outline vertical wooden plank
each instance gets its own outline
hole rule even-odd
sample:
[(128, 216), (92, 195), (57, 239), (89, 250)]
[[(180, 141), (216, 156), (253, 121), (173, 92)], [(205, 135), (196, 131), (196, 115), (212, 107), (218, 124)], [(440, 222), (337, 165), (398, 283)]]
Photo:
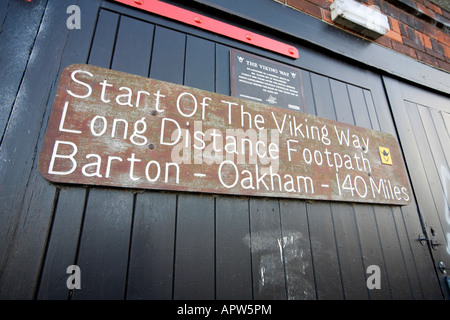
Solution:
[(382, 251), (377, 227), (372, 206), (361, 204), (354, 204), (355, 211), (355, 215), (359, 233), (364, 267), (364, 271), (371, 265), (379, 266), (381, 274), (380, 285), (380, 289), (369, 290), (370, 299), (378, 299), (383, 300), (392, 299), (392, 298), (387, 277), (388, 272), (386, 268)]
[[(216, 299), (234, 299), (247, 300), (253, 298), (252, 285), (252, 275), (250, 245), (249, 209), (248, 198), (239, 198), (218, 196), (216, 199)], [(230, 49), (223, 45), (215, 44), (215, 92), (227, 95), (230, 95)]]
[(126, 299), (172, 299), (174, 250), (176, 206), (176, 194), (156, 192), (146, 192), (141, 194), (136, 194), (136, 200), (134, 217), (132, 238), (130, 252), (127, 290)]
[(330, 78), (330, 84), (333, 100), (335, 106), (336, 118), (337, 121), (349, 124), (354, 124), (354, 119), (353, 112), (351, 106), (350, 100), (347, 89), (347, 85), (344, 83)]
[(77, 263), (81, 271), (81, 290), (73, 290), (72, 299), (79, 300), (105, 299), (109, 300), (124, 299), (125, 293), (125, 285), (127, 270), (131, 223), (133, 204), (133, 198), (129, 192), (119, 192), (113, 189), (93, 189), (89, 194), (85, 215)]
[(434, 126), (436, 127), (436, 131), (439, 132), (438, 137), (442, 147), (447, 163), (450, 163), (450, 148), (447, 148), (448, 145), (450, 145), (450, 127), (446, 127), (444, 118), (449, 119), (446, 121), (450, 121), (450, 110), (449, 112), (439, 111), (435, 109), (429, 109)]
[(280, 217), (278, 200), (270, 199), (262, 199), (252, 198), (250, 201), (250, 217), (252, 261), (253, 277), (253, 293), (254, 299), (260, 300), (265, 299), (286, 299), (286, 288), (283, 257)]
[[(360, 243), (354, 214), (353, 205), (346, 203), (334, 203), (331, 205), (333, 226), (335, 233), (340, 272), (342, 279), (343, 294), (345, 299), (367, 299), (368, 295), (365, 280), (365, 271), (362, 263)], [(348, 84), (335, 80), (331, 79), (329, 80), (336, 117), (334, 120), (350, 124), (354, 124), (354, 116), (348, 91)]]
[(211, 196), (206, 196), (200, 197), (194, 194), (179, 194), (178, 199), (177, 210), (175, 260), (173, 298), (178, 300), (189, 299), (215, 299), (215, 273), (214, 240), (215, 236), (214, 231), (214, 198)]
[(404, 207), (391, 207), (392, 210), (395, 227), (399, 236), (399, 243), (402, 249), (402, 253), (404, 261), (406, 273), (409, 283), (411, 294), (411, 299), (424, 299), (424, 295), (420, 283), (420, 276), (417, 269), (417, 264), (414, 257), (413, 252), (412, 246), (417, 245), (417, 240), (414, 236), (419, 234), (420, 231), (413, 232), (410, 237), (408, 232), (406, 219), (408, 219), (403, 211), (405, 211)]
[(104, 10), (100, 10), (97, 24), (94, 37), (92, 42), (89, 59), (89, 64), (105, 68), (110, 68), (111, 63), (116, 35), (117, 28), (119, 20), (119, 15), (115, 13), (108, 11)]
[(2, 88), (0, 95), (1, 102), (0, 107), (0, 137), (3, 137), (12, 108), (28, 63), (29, 57), (37, 35), (42, 17), (47, 4), (47, 0), (42, 0), (31, 3), (20, 1), (2, 1), (0, 5), (0, 24), (1, 28), (0, 37), (0, 42), (2, 45), (0, 48), (0, 66), (2, 71), (0, 74), (0, 88)]
[[(125, 190), (115, 189), (101, 189), (93, 188), (89, 194), (78, 256), (79, 265), (83, 273), (84, 268), (90, 273), (84, 276), (87, 289), (74, 292), (73, 299), (125, 299), (126, 282), (133, 211), (134, 195)], [(111, 59), (111, 68), (117, 70), (144, 76), (148, 76), (149, 60), (153, 35), (154, 25), (135, 19), (121, 16), (112, 59), (107, 55), (102, 57), (100, 53), (92, 51), (91, 58), (104, 65)], [(99, 29), (97, 35), (101, 37), (100, 32), (107, 29)], [(115, 234), (113, 237), (107, 233)], [(108, 17), (115, 20), (114, 16)], [(113, 246), (116, 250), (110, 250)]]
[[(173, 295), (173, 264), (174, 260), (176, 209), (177, 195), (155, 192), (146, 192), (136, 196), (136, 204), (130, 255), (129, 275), (127, 287), (127, 299), (171, 299)], [(182, 33), (158, 26), (155, 27), (153, 43), (151, 51), (149, 77), (157, 79), (181, 84), (183, 79), (185, 41), (186, 36)]]
[(9, 6), (12, 1), (13, 0), (5, 0), (0, 3), (0, 25), (3, 25), (4, 23), (8, 12)]
[(400, 245), (393, 217), (391, 208), (387, 206), (375, 205), (374, 208), (376, 224), (377, 224), (379, 236), (383, 252), (383, 258), (387, 272), (386, 276), (389, 283), (389, 287), (393, 300), (406, 299), (412, 299), (411, 288), (409, 282), (408, 274), (406, 271), (405, 262), (403, 256), (402, 249)]
[(115, 49), (111, 67), (112, 69), (142, 76), (147, 77), (149, 73), (150, 58), (153, 38), (154, 25), (135, 19), (125, 16), (121, 16), (116, 41), (116, 49)]
[(301, 70), (301, 74), (302, 80), (303, 90), (305, 101), (305, 107), (303, 111), (304, 112), (308, 114), (316, 115), (317, 114), (315, 105), (314, 100), (314, 96), (311, 79), (311, 73), (304, 70)]
[[(419, 216), (415, 203), (414, 195), (412, 193), (412, 203), (405, 207), (391, 207), (393, 220), (398, 238), (398, 244), (401, 249), (401, 253), (404, 263), (404, 271), (409, 282), (411, 298), (416, 299), (424, 299), (423, 291), (424, 285), (421, 284), (421, 278), (426, 279), (426, 287), (431, 284), (428, 272), (422, 266), (425, 261), (423, 255), (417, 260), (418, 256), (422, 254), (422, 248), (418, 248), (417, 243), (417, 236), (421, 231)], [(372, 126), (373, 129), (382, 131), (397, 136), (397, 130), (395, 127), (393, 118), (385, 94), (384, 87), (376, 86), (370, 91), (365, 90), (364, 92)], [(395, 108), (393, 101), (389, 103)], [(392, 223), (389, 219), (387, 223)], [(400, 122), (405, 121), (402, 118)]]
[[(87, 189), (68, 187), (59, 192), (57, 207), (54, 218), (44, 266), (42, 273), (40, 286), (37, 299), (68, 299), (69, 293), (65, 282), (68, 276), (65, 272), (68, 266), (76, 263), (76, 257), (78, 246), (78, 242), (83, 214)], [(89, 63), (98, 65), (104, 67), (109, 67), (110, 59), (112, 55), (116, 27), (118, 19), (118, 15), (101, 9), (94, 34)], [(67, 46), (68, 51), (72, 53), (76, 51), (73, 46), (89, 48), (89, 38), (84, 34), (85, 39), (82, 40), (78, 38), (74, 39), (75, 44)], [(70, 64), (78, 55), (68, 57), (63, 63)], [(84, 47), (79, 45), (85, 41)], [(86, 51), (84, 60), (87, 56)], [(85, 27), (87, 30), (87, 23)]]
[[(418, 110), (420, 117), (432, 155), (437, 173), (443, 189), (445, 189), (445, 173), (439, 172), (449, 168), (449, 162), (450, 150), (448, 150), (450, 145), (450, 139), (447, 131), (443, 126), (439, 126), (433, 118), (431, 108), (419, 105)], [(448, 200), (448, 195), (442, 190), (444, 197), (443, 207), (445, 207), (446, 195)], [(440, 117), (435, 117), (439, 120), (443, 119)]]
[[(352, 237), (354, 238), (354, 233), (348, 234), (343, 233), (339, 234), (343, 231), (335, 228), (340, 226), (339, 222), (335, 227), (334, 217), (334, 212), (335, 208), (334, 203), (313, 203), (308, 206), (308, 215), (310, 230), (312, 251), (318, 299), (340, 299), (345, 298), (345, 288), (343, 288), (343, 280), (352, 278), (347, 276), (342, 275), (341, 268), (345, 271), (345, 267), (351, 262), (346, 260), (345, 251), (340, 261), (339, 245), (339, 241), (350, 239), (346, 244), (353, 244)], [(339, 112), (341, 119), (345, 113), (347, 120), (351, 119), (348, 114), (349, 106), (349, 100), (346, 90), (336, 92), (337, 83), (333, 82), (329, 79), (321, 76), (314, 76), (312, 80), (314, 91), (314, 100), (316, 104), (317, 115), (323, 117), (336, 121), (338, 112)], [(344, 225), (352, 222), (344, 220), (351, 217), (345, 215), (338, 216)], [(350, 281), (346, 284), (349, 291), (354, 286), (358, 286)], [(350, 250), (357, 251), (354, 244)], [(327, 269), (330, 274), (326, 275)], [(325, 226), (321, 229), (319, 225)]]
[[(335, 231), (344, 293), (345, 299), (368, 299), (368, 294), (365, 279), (365, 270), (362, 261), (362, 256), (358, 231), (353, 205), (345, 203), (334, 203), (332, 206), (333, 220)], [(332, 91), (334, 104), (336, 109), (336, 120), (350, 124), (355, 124), (354, 114), (352, 108), (348, 88), (351, 85), (334, 80), (330, 80), (331, 89)]]
[[(369, 93), (365, 90), (366, 101), (369, 111), (370, 117), (372, 124), (372, 128), (391, 134), (398, 139), (399, 139), (396, 127), (395, 120), (392, 114), (391, 105), (392, 107), (391, 101), (388, 100), (388, 96), (386, 94), (386, 89), (383, 83), (383, 76), (380, 82), (380, 76), (377, 74), (371, 74), (371, 78), (374, 78), (373, 82), (376, 84), (370, 89), (370, 98), (368, 97)], [(370, 101), (372, 101), (375, 109), (376, 116), (372, 116), (371, 105)], [(378, 122), (378, 126), (376, 126), (374, 122)], [(378, 127), (381, 129), (376, 129)]]
[(355, 121), (349, 94), (348, 89), (349, 84), (344, 83), (336, 80), (330, 79), (330, 87), (332, 96), (333, 104), (335, 111), (336, 116), (333, 120), (349, 124), (355, 124)]
[[(175, 258), (173, 299), (213, 299), (215, 295), (215, 249), (214, 244), (215, 232), (214, 215), (214, 197), (204, 197), (194, 194), (186, 195), (179, 195), (177, 209), (177, 228)], [(187, 35), (186, 44), (184, 74), (184, 84), (206, 90), (214, 91), (215, 57), (214, 43), (209, 41)], [(201, 233), (194, 231), (201, 229)]]
[(343, 299), (343, 293), (338, 255), (336, 249), (335, 233), (332, 220), (330, 203), (324, 202), (307, 203), (307, 208), (311, 247), (314, 268), (314, 272), (316, 283), (317, 297), (319, 300), (338, 299)]
[(282, 246), (286, 277), (287, 299), (292, 300), (307, 300), (316, 299), (316, 293), (313, 267), (310, 246), (310, 240), (305, 202), (292, 200), (280, 200), (280, 208), (282, 231)]
[[(410, 281), (414, 298), (430, 300), (442, 299), (442, 294), (439, 287), (439, 281), (433, 265), (433, 263), (428, 246), (421, 245), (417, 240), (419, 234), (423, 232), (423, 229), (418, 220), (418, 213), (415, 198), (410, 205), (401, 207), (402, 216), (409, 242), (409, 247), (411, 251), (411, 258), (406, 261), (408, 267), (416, 269), (407, 273), (411, 279), (416, 274), (418, 285), (414, 281)], [(400, 219), (400, 216), (395, 216), (396, 220)], [(413, 262), (410, 264), (407, 262), (409, 261)]]
[[(147, 192), (137, 195), (130, 256), (129, 274), (127, 288), (127, 299), (171, 299), (173, 295), (173, 272), (175, 236), (176, 206), (176, 195), (153, 192)], [(155, 31), (152, 54), (145, 53), (137, 59), (143, 62), (148, 60), (151, 65), (149, 75), (153, 78), (176, 83), (182, 83), (182, 79), (184, 64), (185, 35), (162, 27), (157, 27)], [(147, 76), (145, 67), (140, 70), (141, 75)], [(141, 27), (129, 27), (129, 29), (140, 29)], [(146, 27), (147, 32), (150, 32), (150, 27)], [(147, 41), (152, 38), (147, 34)]]
[(213, 92), (215, 91), (215, 46), (213, 42), (191, 36), (188, 36), (186, 46), (186, 60), (184, 80), (184, 84), (193, 87)]
[(58, 299), (68, 299), (69, 295), (69, 291), (66, 285), (66, 280), (69, 275), (66, 272), (67, 267), (76, 263), (76, 257), (77, 247), (84, 210), (84, 201), (82, 201), (86, 195), (86, 188), (73, 188), (60, 190), (59, 193), (57, 207), (55, 211), (53, 222), (41, 278), (37, 299), (47, 300)]
[(229, 48), (219, 44), (216, 44), (216, 68), (215, 72), (216, 74), (216, 84), (215, 82), (216, 91), (215, 92), (226, 95), (231, 95), (230, 72), (230, 50)]
[(446, 117), (450, 121), (450, 109), (447, 113), (443, 111), (439, 111), (435, 109), (430, 108), (429, 111), (430, 112), (434, 127), (435, 127), (437, 132), (439, 132), (438, 136), (438, 140), (439, 140), (442, 147), (442, 150), (447, 163), (450, 163), (450, 148), (447, 148), (448, 145), (450, 145), (450, 126), (447, 128), (444, 120)]
[(158, 26), (155, 29), (155, 33), (153, 46), (153, 50), (151, 58), (151, 64), (150, 77), (156, 79), (179, 84), (183, 84), (184, 67), (186, 39), (186, 35), (182, 33)]
[(333, 103), (330, 86), (328, 78), (323, 76), (311, 73), (311, 80), (314, 97), (315, 106), (317, 111), (317, 115), (324, 118), (331, 119), (336, 119), (335, 109)]
[[(396, 106), (397, 117), (404, 119), (402, 122), (398, 122), (398, 127), (401, 138), (407, 164), (409, 168), (413, 167), (413, 171), (411, 174), (411, 179), (418, 202), (420, 210), (425, 212), (434, 207), (434, 202), (431, 195), (427, 181), (427, 174), (423, 166), (421, 158), (421, 149), (415, 139), (415, 133), (416, 129), (410, 121), (409, 118), (409, 114), (415, 107), (415, 105), (408, 102), (403, 102), (402, 100), (401, 105)], [(438, 225), (439, 223), (435, 216), (436, 215), (427, 215), (427, 222), (432, 225)], [(407, 109), (405, 104), (409, 105)]]
[[(387, 250), (390, 254), (386, 255), (388, 259), (392, 257), (391, 250), (389, 250), (391, 244), (381, 240), (384, 233), (379, 231), (381, 229), (387, 228), (391, 230), (389, 225), (393, 223), (391, 217), (384, 218), (382, 215), (382, 210), (377, 206), (372, 206), (366, 205), (367, 208), (363, 208), (359, 206), (355, 206), (355, 214), (357, 217), (357, 222), (359, 229), (362, 257), (371, 257), (364, 262), (364, 270), (367, 271), (368, 267), (372, 265), (379, 267), (381, 271), (381, 289), (375, 289), (369, 290), (370, 299), (394, 299), (392, 291), (394, 288), (390, 282), (390, 273), (398, 273), (396, 269), (402, 267), (404, 264), (397, 265), (387, 262), (385, 252), (386, 248), (383, 246), (387, 246)], [(368, 117), (363, 117), (364, 121), (368, 121)], [(391, 245), (396, 246), (397, 241)], [(369, 231), (374, 234), (369, 235)], [(365, 275), (369, 278), (369, 273)], [(371, 254), (367, 254), (369, 250)], [(396, 252), (401, 255), (401, 252)]]
[[(62, 299), (68, 299), (68, 291), (65, 281), (68, 275), (62, 276), (65, 272), (67, 267), (75, 263), (78, 242), (86, 195), (86, 188), (64, 188), (59, 193), (58, 202), (55, 204), (58, 209), (54, 215), (52, 224), (51, 235), (45, 256), (45, 264), (41, 273), (41, 280), (37, 298)], [(60, 65), (60, 71), (65, 67), (71, 64), (88, 60), (90, 41), (94, 33), (97, 18), (98, 2), (80, 2), (78, 5), (89, 11), (89, 15), (84, 15), (83, 22), (83, 29), (76, 32), (70, 32), (69, 36), (64, 48), (64, 53), (61, 58)], [(57, 273), (61, 276), (55, 276)], [(50, 95), (53, 96), (54, 92)]]
[(10, 238), (2, 244), (7, 249), (1, 253), (5, 258), (0, 267), (1, 271), (0, 278), (0, 299), (31, 299), (35, 297), (47, 241), (47, 237), (56, 199), (56, 188), (43, 179), (37, 171), (37, 166), (31, 169), (28, 173), (30, 175), (27, 186), (23, 186), (23, 191), (29, 191), (22, 197), (22, 203), (16, 203), (11, 212), (18, 214), (11, 222), (7, 233), (2, 234), (2, 238)]
[(354, 214), (353, 206), (346, 203), (337, 203), (332, 205), (334, 227), (336, 234), (336, 241), (338, 250), (340, 267), (342, 278), (342, 282), (345, 299), (353, 300), (360, 299), (369, 299), (367, 289), (365, 271), (363, 264), (358, 230)]
[(216, 299), (234, 299), (245, 300), (252, 299), (252, 276), (250, 246), (250, 235), (248, 199), (231, 197), (220, 196), (216, 198)]
[[(49, 1), (44, 14), (28, 63), (1, 146), (0, 153), (1, 164), (0, 173), (1, 185), (9, 187), (0, 190), (1, 203), (0, 232), (1, 237), (0, 246), (0, 296), (10, 299), (27, 299), (35, 297), (49, 229), (55, 203), (56, 188), (42, 178), (37, 169), (37, 161), (40, 150), (53, 95), (56, 90), (56, 83), (58, 74), (65, 63), (73, 63), (72, 59), (87, 58), (89, 41), (80, 41), (74, 48), (74, 42), (82, 37), (91, 39), (99, 1), (82, 1), (78, 4), (86, 8), (84, 29), (79, 32), (71, 32), (64, 27), (67, 17), (63, 15), (55, 15), (54, 12), (64, 12), (71, 3), (67, 1)], [(16, 143), (19, 136), (20, 144)], [(49, 63), (49, 56), (53, 57)], [(17, 28), (19, 34), (21, 29)]]
[[(381, 131), (381, 129), (380, 124), (378, 119), (378, 115), (376, 111), (373, 99), (372, 92), (368, 90), (363, 90), (364, 97), (368, 112), (370, 121), (371, 123), (371, 128), (374, 130)], [(388, 112), (388, 110), (380, 110), (380, 113), (384, 112)], [(385, 123), (384, 126), (387, 131), (386, 125)], [(388, 132), (392, 134), (392, 132), (386, 131), (383, 132)]]
[[(388, 268), (392, 290), (392, 295), (394, 299), (402, 299), (423, 298), (414, 261), (411, 250), (411, 241), (415, 242), (414, 238), (410, 238), (406, 228), (406, 221), (402, 211), (397, 207), (392, 206), (390, 210), (376, 206), (375, 211), (376, 217), (380, 232), (380, 240), (382, 244), (386, 261), (386, 264), (391, 264)], [(364, 89), (364, 94), (372, 129), (390, 133), (396, 135), (395, 130), (390, 112), (385, 101), (377, 95), (377, 91), (372, 92)], [(391, 238), (395, 233), (397, 236), (390, 244), (385, 240)], [(375, 100), (378, 104), (376, 109), (374, 104)], [(418, 222), (418, 216), (416, 216), (414, 221)], [(399, 273), (399, 277), (394, 275)]]
[[(84, 210), (86, 194), (87, 189), (68, 187), (60, 191), (48, 247), (38, 295), (38, 299), (65, 299), (69, 298), (68, 291), (65, 281), (68, 276), (64, 273), (68, 266), (76, 263), (76, 258), (78, 247), (78, 242)], [(115, 36), (115, 32), (110, 33), (110, 28), (115, 31), (115, 26), (118, 20), (118, 15), (105, 11), (101, 10), (91, 48), (91, 53), (89, 63), (109, 68), (109, 64)], [(73, 54), (76, 50), (69, 43), (67, 50)], [(63, 63), (70, 64), (75, 57), (68, 57)], [(74, 40), (76, 46), (79, 47), (82, 40), (78, 38)], [(85, 48), (89, 48), (89, 42), (86, 40)], [(64, 276), (54, 277), (57, 273)], [(88, 57), (85, 52), (85, 59)]]
[[(30, 154), (35, 148), (40, 129), (42, 125), (40, 120), (45, 112), (46, 100), (51, 88), (50, 81), (42, 81), (35, 86), (36, 91), (25, 92), (25, 85), (30, 87), (35, 83), (42, 71), (50, 73), (56, 77), (57, 67), (52, 67), (48, 64), (37, 63), (33, 60), (21, 66), (22, 74), (28, 65), (20, 87), (20, 80), (14, 81), (6, 75), (1, 76), (2, 89), (14, 83), (13, 87), (3, 92), (12, 91), (7, 95), (1, 97), (6, 103), (9, 99), (10, 108), (2, 110), (3, 123), (0, 153), (1, 162), (0, 179), (2, 186), (9, 186), (0, 188), (1, 201), (0, 230), (0, 268), (2, 272), (0, 276), (0, 288), (6, 298), (7, 292), (12, 289), (4, 282), (10, 282), (11, 279), (3, 279), (8, 256), (14, 241), (21, 214), (23, 200), (33, 161), (29, 161)], [(2, 43), (6, 43), (8, 37), (19, 39), (25, 24), (13, 24), (21, 20), (19, 18), (13, 19), (17, 15), (22, 15), (24, 3), (9, 3), (13, 6), (20, 5), (15, 15), (12, 6), (7, 8), (13, 23), (9, 23), (5, 17), (5, 29), (1, 36)], [(9, 46), (2, 46), (1, 55), (1, 64), (2, 70), (8, 70), (10, 64), (18, 61), (14, 56), (14, 52), (10, 52)], [(45, 12), (47, 2), (41, 2), (34, 14), (44, 14), (44, 23), (56, 25), (59, 21)], [(33, 54), (33, 49), (39, 49), (51, 46), (51, 42), (47, 40), (43, 31), (37, 37), (34, 47), (30, 48)], [(57, 45), (53, 49), (60, 57), (63, 47)], [(38, 35), (40, 19), (38, 24), (34, 23), (35, 30), (29, 30)], [(64, 41), (68, 34), (63, 34), (57, 39)], [(39, 103), (38, 107), (31, 108), (33, 100)], [(6, 127), (11, 108), (13, 109), (7, 129)], [(10, 67), (14, 73), (19, 73), (17, 69)], [(17, 143), (17, 138), (21, 136), (21, 144)], [(27, 129), (29, 134), (22, 135)], [(30, 40), (28, 45), (32, 45), (32, 40)]]
[(371, 124), (363, 91), (362, 89), (352, 85), (347, 86), (351, 103), (356, 125), (367, 128), (372, 129), (372, 124)]
[[(252, 285), (252, 276), (250, 242), (249, 209), (249, 198), (242, 198), (218, 196), (216, 199), (216, 299), (234, 299), (247, 300), (253, 298)], [(223, 45), (215, 44), (215, 92), (230, 96), (230, 49)]]

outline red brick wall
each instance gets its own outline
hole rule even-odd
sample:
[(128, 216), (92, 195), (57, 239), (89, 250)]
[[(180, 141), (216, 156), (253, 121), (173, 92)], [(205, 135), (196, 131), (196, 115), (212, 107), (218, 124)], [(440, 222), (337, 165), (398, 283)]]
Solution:
[[(433, 66), (450, 72), (450, 14), (449, 12), (427, 0), (357, 0), (368, 5), (376, 5), (388, 18), (391, 30), (385, 35), (375, 40), (367, 39), (420, 61)], [(331, 20), (331, 16), (329, 8), (333, 0), (274, 0), (312, 16), (330, 24), (359, 36), (365, 37), (336, 24)]]

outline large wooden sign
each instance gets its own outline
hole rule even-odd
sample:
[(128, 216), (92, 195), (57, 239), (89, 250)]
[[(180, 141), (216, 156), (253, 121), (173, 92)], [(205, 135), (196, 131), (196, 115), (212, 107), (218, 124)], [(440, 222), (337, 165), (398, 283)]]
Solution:
[(58, 183), (71, 183), (145, 189), (177, 190), (194, 192), (344, 201), (405, 205), (411, 200), (411, 192), (397, 140), (391, 135), (250, 101), (217, 94), (183, 86), (92, 66), (79, 64), (67, 67), (62, 73), (40, 156), (39, 170), (46, 179)]

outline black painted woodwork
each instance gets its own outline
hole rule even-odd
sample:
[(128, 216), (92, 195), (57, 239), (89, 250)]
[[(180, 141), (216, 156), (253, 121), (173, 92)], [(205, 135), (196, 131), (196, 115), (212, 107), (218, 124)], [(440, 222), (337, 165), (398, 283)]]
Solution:
[[(443, 257), (417, 241), (424, 219), (427, 232), (439, 222), (439, 214), (424, 215), (429, 208), (437, 208), (442, 200), (429, 198), (435, 191), (422, 189), (433, 183), (438, 165), (448, 158), (447, 140), (442, 134), (445, 127), (438, 111), (416, 103), (405, 103), (398, 82), (299, 44), (300, 57), (297, 61), (108, 1), (79, 0), (83, 12), (82, 29), (69, 31), (65, 26), (65, 10), (72, 1), (38, 0), (32, 2), (31, 27), (19, 26), (13, 18), (20, 12), (19, 2), (10, 0), (7, 13), (0, 17), (5, 30), (24, 32), (22, 45), (31, 47), (28, 57), (15, 59), (9, 47), (0, 51), (0, 66), (15, 65), (11, 76), (0, 78), (0, 89), (9, 84), (6, 107), (9, 117), (2, 116), (3, 133), (0, 148), (0, 297), (4, 299), (308, 299), (443, 299), (433, 259)], [(37, 171), (37, 161), (60, 74), (64, 67), (74, 63), (86, 63), (230, 95), (229, 51), (232, 47), (298, 68), (302, 76), (307, 113), (394, 134), (401, 143), (417, 200), (405, 207), (200, 194), (62, 185), (56, 185), (44, 180)], [(66, 267), (72, 264), (80, 265), (82, 289), (70, 291), (66, 288)], [(374, 264), (381, 268), (381, 290), (368, 290), (366, 286), (367, 267)], [(428, 144), (435, 161), (421, 160), (419, 149)], [(420, 124), (425, 132), (417, 131), (412, 139), (411, 134)], [(0, 37), (10, 36), (4, 31)]]

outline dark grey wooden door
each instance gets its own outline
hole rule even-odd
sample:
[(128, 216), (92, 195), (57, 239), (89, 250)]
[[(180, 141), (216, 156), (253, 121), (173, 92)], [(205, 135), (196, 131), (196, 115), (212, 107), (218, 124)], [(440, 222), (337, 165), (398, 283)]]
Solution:
[[(294, 60), (140, 11), (106, 1), (79, 0), (79, 4), (83, 9), (82, 29), (69, 31), (65, 28), (65, 11), (71, 1), (42, 0), (42, 26), (32, 46), (31, 55), (4, 128), (0, 149), (1, 212), (0, 221), (0, 297), (30, 299), (380, 299), (441, 299), (442, 294), (430, 250), (416, 240), (422, 226), (416, 203), (403, 207), (394, 206), (229, 196), (62, 185), (49, 184), (37, 171), (37, 162), (59, 75), (65, 66), (75, 63), (86, 63), (229, 95), (230, 91), (230, 49), (234, 48), (298, 68), (302, 76), (306, 112), (331, 119), (397, 135), (396, 123), (393, 119), (380, 75), (360, 68), (309, 47), (294, 44), (300, 51), (300, 59)], [(366, 287), (367, 267), (377, 265), (381, 271), (381, 288), (371, 290)], [(81, 270), (81, 289), (67, 290), (68, 265), (78, 265)]]
[(391, 102), (394, 117), (410, 174), (420, 213), (423, 221), (424, 229), (423, 237), (432, 241), (422, 241), (422, 243), (427, 242), (433, 257), (433, 261), (443, 289), (448, 299), (450, 296), (445, 273), (439, 269), (439, 264), (448, 267), (450, 263), (450, 133), (450, 97), (430, 92), (389, 78), (385, 78), (388, 95)]

